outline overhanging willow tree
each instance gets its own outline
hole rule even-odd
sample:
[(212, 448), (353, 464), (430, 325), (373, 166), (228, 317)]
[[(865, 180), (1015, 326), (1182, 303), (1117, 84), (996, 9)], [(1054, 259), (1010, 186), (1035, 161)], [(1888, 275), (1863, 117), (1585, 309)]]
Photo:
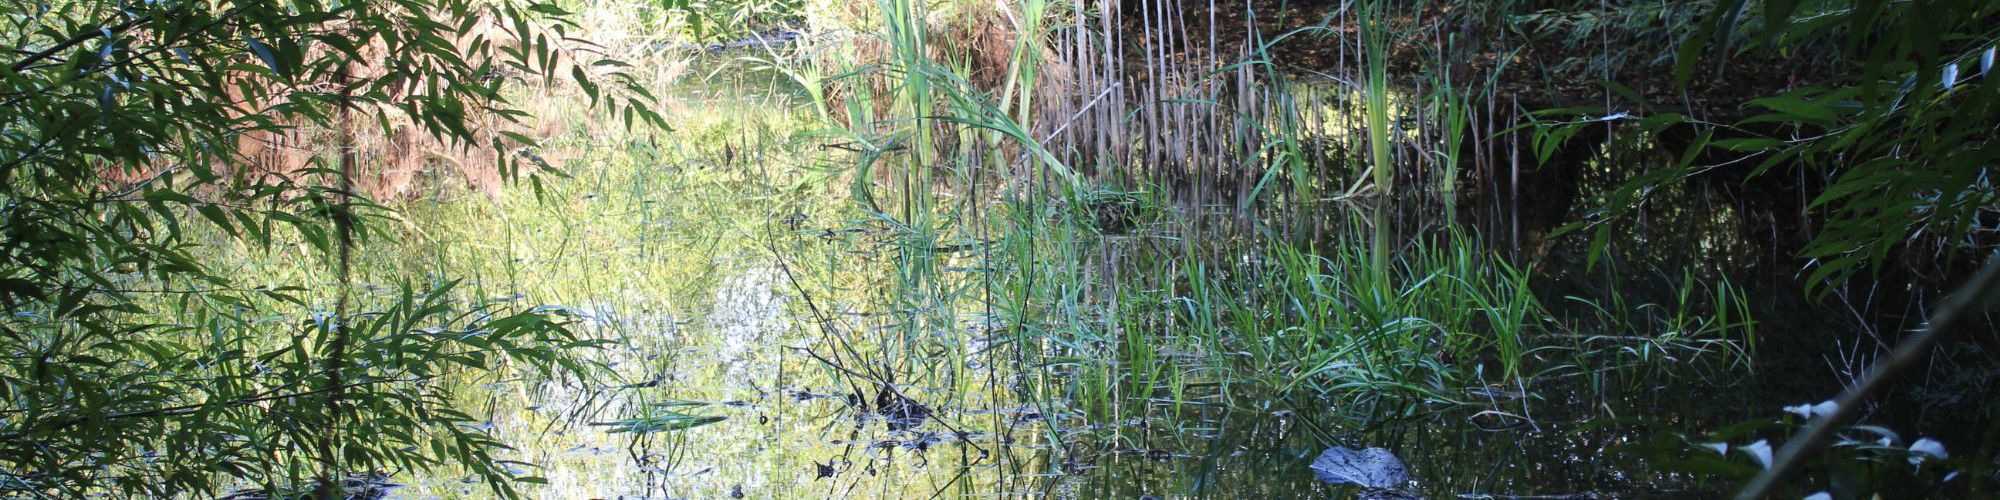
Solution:
[[(596, 105), (634, 124), (664, 126), (647, 93), (610, 61), (588, 58), (561, 9), (550, 3), (510, 0), (219, 1), (163, 0), (116, 2), (15, 0), (0, 9), (9, 58), (0, 67), (0, 308), (0, 496), (214, 496), (227, 489), (254, 485), (272, 493), (340, 495), (334, 485), (351, 475), (462, 465), (500, 494), (513, 497), (520, 477), (494, 462), (502, 444), (461, 424), (474, 418), (451, 407), (440, 377), (456, 372), (524, 365), (552, 377), (588, 376), (572, 351), (596, 345), (565, 330), (559, 317), (454, 300), (452, 282), (405, 286), (392, 298), (349, 301), (349, 257), (385, 212), (355, 188), (387, 154), (357, 146), (358, 136), (421, 136), (448, 152), (490, 151), (501, 176), (530, 179), (551, 169), (521, 152), (535, 141), (506, 127), (524, 116), (499, 91), (513, 77), (573, 80)], [(274, 253), (301, 252), (324, 258), (336, 283), (240, 283), (201, 256), (204, 246), (227, 242)]]
[(1731, 63), (1746, 56), (1789, 57), (1793, 54), (1816, 54), (1827, 68), (1823, 76), (1808, 78), (1775, 95), (1743, 96), (1739, 108), (1750, 115), (1732, 122), (1630, 97), (1640, 114), (1613, 113), (1614, 109), (1574, 108), (1539, 111), (1538, 117), (1559, 119), (1537, 125), (1536, 148), (1543, 159), (1584, 127), (1602, 126), (1599, 120), (1630, 119), (1641, 133), (1656, 134), (1682, 127), (1693, 135), (1673, 166), (1639, 174), (1607, 194), (1602, 206), (1563, 230), (1594, 230), (1593, 255), (1604, 250), (1611, 225), (1636, 212), (1658, 188), (1718, 169), (1734, 170), (1746, 178), (1776, 175), (1807, 186), (1813, 196), (1799, 211), (1816, 226), (1800, 256), (1809, 260), (1804, 280), (1814, 292), (1827, 292), (1864, 273), (1877, 273), (1900, 260), (1914, 270), (1957, 261), (1961, 273), (1936, 277), (1948, 287), (1970, 276), (1964, 273), (2000, 249), (1991, 220), (2000, 205), (1994, 178), (2000, 174), (2000, 148), (1993, 139), (2000, 126), (2000, 84), (1993, 67), (2000, 34), (1992, 22), (2000, 13), (2000, 3), (1984, 0), (1893, 2), (1866, 0), (1769, 1), (1720, 0), (1707, 7), (1697, 26), (1678, 41), (1672, 68), (1682, 89), (1695, 79), (1726, 80), (1732, 75), (1760, 70)]

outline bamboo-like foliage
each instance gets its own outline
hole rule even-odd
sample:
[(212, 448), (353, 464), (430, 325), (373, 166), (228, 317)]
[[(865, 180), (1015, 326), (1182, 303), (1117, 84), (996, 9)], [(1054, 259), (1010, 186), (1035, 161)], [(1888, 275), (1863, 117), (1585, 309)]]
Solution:
[[(1900, 254), (1912, 269), (1925, 269), (1937, 262), (1975, 262), (1988, 257), (1996, 246), (1992, 238), (1981, 237), (1977, 214), (2000, 208), (1993, 186), (1995, 143), (1990, 139), (2000, 103), (1990, 62), (2000, 38), (1981, 22), (2000, 11), (1992, 2), (1966, 1), (1918, 5), (1859, 2), (1767, 2), (1720, 1), (1682, 41), (1673, 69), (1682, 86), (1698, 78), (1729, 78), (1733, 59), (1811, 51), (1837, 69), (1822, 81), (1809, 81), (1776, 95), (1744, 96), (1741, 105), (1755, 114), (1731, 121), (1667, 111), (1628, 116), (1640, 134), (1683, 127), (1694, 132), (1674, 165), (1632, 177), (1609, 195), (1597, 217), (1571, 224), (1566, 230), (1597, 229), (1592, 255), (1603, 252), (1605, 228), (1644, 205), (1648, 194), (1706, 171), (1742, 163), (1746, 178), (1778, 176), (1825, 183), (1800, 210), (1824, 214), (1826, 221), (1801, 255), (1811, 260), (1808, 282), (1819, 293), (1833, 289), (1865, 271), (1880, 272)], [(1553, 151), (1590, 124), (1577, 117), (1621, 116), (1597, 107), (1546, 110), (1535, 130), (1538, 151)], [(1643, 97), (1624, 89), (1627, 103), (1647, 110)], [(1865, 51), (1833, 50), (1835, 46), (1871, 48)], [(1762, 15), (1762, 23), (1750, 23), (1751, 14)]]
[[(517, 363), (564, 380), (591, 373), (568, 352), (595, 345), (567, 331), (557, 313), (453, 302), (454, 281), (404, 286), (389, 298), (356, 298), (348, 264), (355, 248), (377, 237), (386, 211), (363, 198), (361, 177), (375, 166), (357, 138), (383, 127), (385, 137), (491, 149), (498, 173), (532, 179), (517, 149), (535, 140), (504, 128), (482, 127), (480, 116), (515, 123), (526, 117), (501, 96), (498, 73), (515, 71), (551, 82), (560, 70), (594, 102), (634, 123), (662, 124), (646, 90), (604, 65), (580, 61), (560, 44), (565, 11), (549, 3), (406, 0), (327, 2), (55, 2), (0, 19), (16, 35), (0, 75), (0, 172), (7, 251), (0, 255), (0, 302), (11, 312), (0, 324), (0, 351), (30, 354), (0, 356), (0, 496), (208, 497), (247, 483), (275, 495), (337, 496), (347, 475), (460, 463), (500, 495), (513, 496), (518, 476), (490, 456), (506, 445), (458, 425), (473, 418), (447, 403), (452, 392), (431, 382), (447, 373)], [(197, 252), (210, 243), (257, 250), (280, 260), (325, 256), (327, 272), (299, 282), (247, 283)], [(302, 162), (259, 171), (259, 153), (285, 147)]]

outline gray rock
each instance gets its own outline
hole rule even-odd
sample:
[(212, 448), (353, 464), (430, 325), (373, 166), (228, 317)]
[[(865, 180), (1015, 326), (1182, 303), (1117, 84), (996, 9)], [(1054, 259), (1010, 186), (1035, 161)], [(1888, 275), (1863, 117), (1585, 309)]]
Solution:
[(1410, 475), (1405, 465), (1387, 449), (1374, 447), (1358, 450), (1336, 446), (1325, 451), (1309, 466), (1321, 480), (1336, 484), (1353, 484), (1372, 489), (1398, 489), (1410, 481)]

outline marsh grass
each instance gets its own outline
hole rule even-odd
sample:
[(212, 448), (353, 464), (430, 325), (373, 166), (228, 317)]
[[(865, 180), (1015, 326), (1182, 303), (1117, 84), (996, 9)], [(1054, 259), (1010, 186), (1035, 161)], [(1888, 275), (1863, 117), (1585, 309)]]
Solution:
[[(1552, 385), (1575, 375), (1618, 374), (1620, 381), (1696, 358), (1721, 357), (1731, 369), (1746, 369), (1752, 335), (1744, 301), (1730, 284), (1684, 281), (1679, 303), (1659, 306), (1606, 305), (1605, 314), (1576, 323), (1555, 319), (1535, 291), (1535, 262), (1513, 262), (1488, 249), (1476, 229), (1456, 223), (1461, 165), (1479, 165), (1478, 175), (1493, 177), (1500, 152), (1477, 128), (1495, 129), (1491, 87), (1441, 76), (1427, 81), (1431, 92), (1400, 93), (1391, 82), (1387, 47), (1402, 37), (1441, 34), (1391, 26), (1409, 16), (1378, 2), (1344, 15), (1360, 24), (1354, 49), (1362, 82), (1316, 92), (1274, 69), (1267, 44), (1235, 59), (1212, 53), (1185, 59), (1166, 55), (1191, 46), (1180, 20), (1164, 14), (1128, 23), (1119, 13), (1032, 2), (1005, 10), (1024, 33), (1048, 33), (1055, 61), (1028, 36), (1018, 37), (1000, 89), (981, 88), (962, 61), (933, 60), (924, 5), (892, 0), (881, 2), (882, 42), (892, 54), (872, 64), (808, 70), (844, 87), (847, 117), (825, 123), (864, 148), (853, 154), (851, 192), (862, 224), (888, 235), (854, 250), (882, 256), (898, 318), (878, 341), (885, 371), (862, 376), (879, 385), (911, 380), (962, 380), (974, 374), (935, 359), (983, 355), (1014, 373), (980, 383), (1007, 385), (1044, 414), (1075, 410), (1093, 422), (1117, 422), (1181, 410), (1194, 394), (1214, 387), (1220, 405), (1241, 405), (1238, 395), (1268, 391), (1368, 409), (1359, 415), (1418, 415), (1442, 407), (1477, 407), (1477, 394)], [(1065, 92), (1044, 96), (1036, 69), (1053, 64), (1074, 70)], [(999, 333), (972, 346), (961, 332), (968, 316)], [(1218, 225), (1207, 208), (1231, 188), (1223, 211), (1246, 223)], [(1636, 332), (1637, 345), (1577, 332), (1608, 329)], [(937, 147), (941, 135), (976, 137), (973, 150)], [(1064, 432), (1050, 423), (1039, 432), (1052, 445), (1062, 445)], [(1108, 49), (1135, 35), (1143, 56)], [(1407, 217), (1442, 206), (1442, 224)], [(1115, 444), (1138, 438), (1114, 427), (1105, 438)], [(1132, 80), (1124, 68), (1128, 56), (1148, 74)], [(1272, 38), (1311, 37), (1322, 26)], [(879, 90), (875, 78), (896, 82)]]
[[(1545, 263), (1510, 259), (1456, 216), (1462, 179), (1493, 181), (1503, 156), (1491, 88), (1443, 77), (1426, 81), (1431, 92), (1407, 92), (1388, 66), (1386, 46), (1417, 33), (1381, 1), (1331, 21), (1360, 26), (1353, 41), (1324, 26), (1269, 38), (1330, 43), (1361, 56), (1352, 74), (1317, 79), (1276, 69), (1269, 44), (1235, 54), (1191, 49), (1201, 37), (1165, 8), (1129, 25), (1119, 12), (1057, 2), (1015, 2), (975, 11), (1017, 33), (1001, 68), (974, 68), (972, 58), (941, 57), (931, 2), (879, 0), (857, 34), (886, 51), (875, 58), (832, 40), (729, 57), (716, 69), (658, 52), (651, 86), (673, 88), (695, 76), (763, 82), (677, 93), (669, 132), (601, 127), (575, 91), (542, 89), (535, 112), (574, 120), (542, 152), (564, 169), (490, 201), (441, 183), (430, 200), (397, 205), (401, 230), (362, 258), (372, 277), (466, 275), (460, 299), (562, 304), (584, 318), (576, 327), (619, 346), (602, 356), (611, 427), (633, 431), (602, 443), (632, 446), (648, 468), (700, 462), (705, 433), (761, 432), (671, 403), (747, 397), (754, 389), (724, 383), (777, 358), (806, 366), (778, 384), (853, 395), (859, 402), (836, 411), (869, 422), (906, 400), (930, 409), (926, 424), (982, 431), (973, 446), (997, 451), (1018, 427), (1054, 457), (971, 459), (1028, 461), (1027, 469), (1055, 470), (1081, 448), (1146, 449), (1159, 432), (1117, 424), (1200, 415), (1212, 408), (1259, 409), (1268, 402), (1338, 411), (1310, 415), (1317, 445), (1333, 442), (1331, 427), (1470, 409), (1529, 415), (1533, 393), (1495, 401), (1494, 392), (1553, 390), (1577, 377), (1625, 388), (1697, 360), (1720, 371), (1747, 370), (1755, 335), (1747, 298), (1726, 279), (1683, 278), (1672, 304), (1626, 304), (1618, 296), (1565, 298), (1597, 313), (1558, 319), (1536, 291)], [(761, 287), (787, 321), (757, 324), (779, 332), (734, 340), (697, 320), (727, 314), (723, 291)], [(303, 282), (299, 264), (239, 253), (246, 273)], [(584, 419), (542, 415), (480, 402), (536, 426), (580, 426)], [(704, 357), (684, 350), (729, 351), (743, 362), (689, 374)], [(526, 376), (494, 372), (456, 381), (471, 405), (479, 386)], [(1003, 420), (1001, 408), (1021, 405), (1044, 417), (1028, 424)], [(506, 389), (553, 400), (562, 391), (524, 383)], [(765, 494), (830, 494), (811, 486), (783, 485)], [(578, 486), (592, 478), (574, 474), (550, 479)]]
[[(689, 104), (672, 133), (636, 134), (579, 126), (549, 147), (577, 149), (562, 180), (491, 203), (470, 199), (406, 206), (410, 220), (449, 222), (408, 226), (406, 253), (381, 259), (394, 274), (436, 266), (474, 277), (487, 295), (516, 294), (635, 318), (649, 312), (684, 320), (718, 313), (687, 298), (727, 285), (726, 277), (775, 262), (792, 330), (777, 355), (807, 358), (816, 378), (868, 400), (848, 411), (866, 416), (900, 397), (932, 409), (1027, 405), (1046, 418), (1024, 425), (993, 416), (936, 414), (938, 425), (987, 429), (990, 448), (1017, 426), (1053, 450), (1047, 469), (1083, 445), (1125, 450), (1156, 445), (1153, 431), (1110, 425), (1093, 432), (1066, 426), (1066, 415), (1097, 424), (1184, 417), (1210, 407), (1249, 408), (1271, 398), (1301, 407), (1339, 407), (1315, 426), (1423, 416), (1458, 407), (1528, 416), (1530, 396), (1495, 400), (1493, 393), (1556, 390), (1576, 377), (1624, 387), (1697, 359), (1723, 370), (1747, 369), (1754, 333), (1746, 300), (1728, 281), (1683, 280), (1678, 302), (1651, 306), (1578, 298), (1600, 314), (1556, 319), (1535, 290), (1538, 263), (1510, 261), (1455, 217), (1462, 163), (1494, 176), (1495, 146), (1474, 130), (1495, 119), (1486, 89), (1447, 79), (1431, 80), (1429, 93), (1397, 91), (1383, 61), (1367, 55), (1362, 85), (1301, 81), (1269, 72), (1270, 56), (1261, 48), (1236, 62), (1222, 54), (1153, 65), (1146, 85), (1125, 79), (1122, 57), (1104, 48), (1133, 33), (1061, 4), (1034, 2), (1006, 7), (1019, 36), (997, 89), (981, 87), (965, 61), (937, 60), (927, 6), (903, 0), (876, 3), (885, 58), (871, 61), (767, 50), (734, 63), (782, 76), (803, 110), (770, 114), (754, 102)], [(644, 430), (677, 429), (700, 433), (737, 424), (647, 410), (651, 402), (718, 397), (681, 391), (637, 392), (623, 421)], [(718, 345), (696, 337), (658, 336), (627, 324), (600, 332), (649, 351)], [(638, 384), (686, 359), (667, 356), (641, 362), (652, 370), (616, 371), (618, 384)], [(1186, 43), (1164, 17), (1139, 23), (1147, 44)], [(635, 439), (684, 458), (693, 438), (667, 433)], [(1040, 67), (1077, 67), (1067, 91), (1050, 96)], [(1357, 54), (1409, 32), (1363, 28)], [(1410, 217), (1439, 206), (1447, 211), (1442, 226)], [(809, 51), (845, 55), (833, 45)]]

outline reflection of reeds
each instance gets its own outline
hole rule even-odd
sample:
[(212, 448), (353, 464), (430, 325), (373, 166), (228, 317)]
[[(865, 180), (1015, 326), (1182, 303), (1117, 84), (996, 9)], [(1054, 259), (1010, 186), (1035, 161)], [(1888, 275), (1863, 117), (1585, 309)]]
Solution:
[[(889, 234), (879, 251), (888, 258), (886, 301), (897, 307), (869, 361), (904, 379), (961, 381), (967, 372), (938, 358), (991, 350), (952, 333), (969, 310), (1000, 320), (1024, 398), (1047, 407), (1073, 404), (1094, 419), (1129, 419), (1134, 402), (1164, 397), (1180, 405), (1190, 388), (1245, 384), (1407, 410), (1412, 402), (1463, 404), (1465, 389), (1496, 377), (1517, 387), (1575, 366), (1537, 361), (1555, 327), (1528, 286), (1535, 270), (1495, 255), (1454, 219), (1462, 174), (1493, 179), (1512, 143), (1483, 140), (1508, 125), (1490, 90), (1459, 69), (1425, 78), (1392, 78), (1393, 53), (1427, 45), (1417, 35), (1444, 38), (1423, 12), (1376, 1), (1335, 13), (1325, 24), (1278, 34), (1227, 35), (1214, 21), (1196, 22), (1173, 0), (1118, 7), (1108, 2), (1020, 2), (990, 11), (955, 38), (915, 1), (884, 0), (875, 34), (858, 42), (853, 68), (822, 68), (839, 131), (859, 144), (852, 192), (870, 225)], [(1272, 48), (1286, 40), (1332, 44), (1340, 68), (1286, 68)], [(1438, 41), (1429, 55), (1442, 68), (1463, 66), (1454, 44)], [(1441, 208), (1443, 224), (1423, 219)]]

